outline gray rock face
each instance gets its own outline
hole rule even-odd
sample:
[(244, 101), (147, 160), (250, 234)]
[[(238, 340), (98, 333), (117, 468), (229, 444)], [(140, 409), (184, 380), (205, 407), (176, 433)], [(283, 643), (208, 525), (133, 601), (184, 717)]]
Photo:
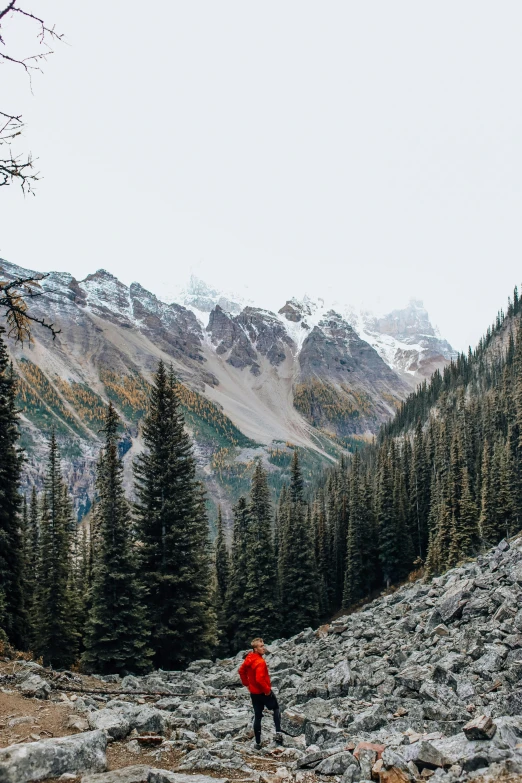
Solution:
[(456, 353), (447, 341), (441, 338), (430, 322), (428, 314), (420, 300), (411, 300), (406, 308), (394, 311), (380, 318), (372, 317), (365, 320), (365, 327), (368, 332), (378, 338), (385, 335), (393, 338), (399, 342), (393, 358), (393, 363), (395, 367), (409, 373), (414, 372), (418, 375), (429, 378), (436, 369), (441, 369), (448, 359), (455, 358)]
[(88, 771), (99, 772), (105, 770), (107, 737), (103, 731), (93, 731), (66, 737), (49, 739), (28, 744), (14, 745), (0, 750), (0, 783), (27, 783), (57, 777), (66, 774), (76, 774)]
[(296, 348), (282, 324), (272, 313), (258, 308), (246, 307), (237, 318), (237, 323), (242, 326), (248, 335), (257, 352), (268, 359), (272, 366), (278, 366), (286, 357), (287, 348)]
[[(359, 431), (363, 423), (371, 428), (370, 417), (380, 422), (389, 416), (385, 401), (387, 393), (398, 400), (406, 392), (407, 386), (383, 360), (372, 346), (360, 338), (352, 327), (337, 313), (330, 311), (325, 319), (311, 330), (304, 341), (299, 355), (300, 383), (307, 390), (311, 400), (308, 417), (315, 426), (326, 426), (328, 418), (320, 403), (321, 394), (314, 394), (314, 384), (322, 385), (331, 400), (337, 397), (345, 412), (339, 416), (335, 424), (338, 435), (346, 435)], [(354, 395), (360, 395), (365, 401), (365, 414), (356, 401)]]
[(216, 305), (210, 314), (207, 330), (210, 334), (213, 343), (217, 346), (216, 350), (217, 354), (227, 354), (227, 362), (234, 367), (241, 369), (249, 367), (253, 375), (260, 375), (260, 368), (257, 355), (243, 326), (237, 322), (237, 318), (224, 311), (220, 306)]

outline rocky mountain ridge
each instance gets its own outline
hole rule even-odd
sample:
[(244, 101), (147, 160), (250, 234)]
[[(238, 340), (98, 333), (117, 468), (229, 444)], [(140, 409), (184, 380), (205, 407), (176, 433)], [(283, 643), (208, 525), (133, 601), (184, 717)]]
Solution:
[[(438, 330), (432, 324), (421, 300), (412, 299), (404, 309), (396, 309), (385, 315), (376, 316), (366, 309), (358, 309), (341, 301), (327, 302), (323, 299), (304, 296), (303, 299), (294, 298), (287, 301), (273, 316), (282, 316), (285, 327), (299, 351), (308, 331), (318, 325), (331, 313), (337, 315), (354, 329), (360, 338), (373, 347), (388, 366), (413, 387), (421, 380), (430, 376), (436, 369), (440, 369), (457, 354), (448, 342), (442, 338)], [(171, 295), (172, 300), (184, 305), (193, 312), (204, 326), (212, 310), (217, 306), (233, 315), (237, 315), (246, 309), (254, 309), (265, 313), (251, 301), (235, 294), (220, 292), (192, 274), (188, 286)]]
[[(370, 437), (390, 417), (411, 387), (339, 312), (291, 300), (276, 314), (251, 305), (241, 306), (199, 283), (187, 304), (164, 302), (136, 282), (127, 286), (103, 269), (79, 281), (68, 273), (51, 273), (41, 282), (41, 296), (31, 301), (31, 311), (56, 325), (61, 331), (54, 342), (44, 329), (34, 329), (34, 342), (21, 346), (10, 342), (10, 351), (21, 380), (20, 404), (24, 425), (24, 445), (32, 456), (27, 475), (40, 481), (44, 441), (54, 426), (68, 465), (70, 483), (79, 499), (78, 511), (88, 507), (92, 493), (93, 468), (104, 407), (111, 398), (125, 422), (128, 465), (141, 446), (138, 425), (145, 408), (148, 384), (160, 358), (171, 364), (184, 386), (184, 405), (202, 474), (205, 478), (211, 499), (228, 507), (246, 485), (253, 456), (261, 456), (269, 470), (273, 488), (279, 487), (289, 466), (292, 448), (303, 448), (310, 474), (337, 457), (357, 439)], [(8, 278), (37, 274), (1, 260), (2, 276)], [(207, 321), (202, 314), (210, 306)]]
[[(291, 638), (270, 643), (267, 661), (282, 710), (284, 746), (277, 745), (270, 716), (264, 717), (262, 750), (253, 749), (251, 703), (236, 674), (245, 652), (229, 659), (193, 661), (185, 672), (158, 671), (143, 677), (113, 675), (89, 680), (69, 672), (53, 673), (33, 663), (20, 664), (17, 672), (2, 676), (4, 693), (17, 692), (36, 699), (66, 703), (70, 709), (69, 730), (81, 732), (74, 739), (80, 749), (92, 742), (100, 751), (95, 757), (97, 775), (81, 778), (87, 783), (111, 783), (155, 780), (188, 783), (175, 775), (201, 773), (262, 783), (302, 783), (320, 780), (335, 783), (412, 783), (432, 778), (440, 783), (458, 783), (477, 779), (491, 781), (522, 775), (522, 538), (501, 542), (495, 549), (432, 580), (411, 582), (316, 630), (309, 628)], [(0, 751), (0, 779), (12, 781), (15, 768), (19, 783), (36, 778), (23, 776), (25, 770), (64, 756), (59, 738), (25, 743), (22, 755), (15, 745)], [(102, 777), (106, 738), (118, 746), (130, 769)], [(79, 770), (59, 767), (59, 774)]]

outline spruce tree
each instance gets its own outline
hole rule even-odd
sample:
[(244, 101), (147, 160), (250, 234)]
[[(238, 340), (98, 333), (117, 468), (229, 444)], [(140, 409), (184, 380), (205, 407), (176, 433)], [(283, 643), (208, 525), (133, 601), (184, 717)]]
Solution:
[(447, 567), (452, 567), (462, 560), (470, 557), (476, 553), (479, 539), (478, 516), (477, 508), (472, 495), (467, 467), (463, 467), (461, 482), (462, 486), (458, 512), (458, 522), (453, 514), (449, 549), (447, 563)]
[(485, 549), (497, 542), (497, 535), (496, 502), (493, 492), (491, 450), (488, 440), (484, 441), (481, 473), (482, 477), (481, 490), (481, 504), (479, 520), (479, 529), (482, 545)]
[(246, 644), (252, 638), (260, 636), (268, 640), (276, 639), (279, 619), (276, 584), (277, 569), (272, 540), (272, 520), (273, 514), (267, 475), (260, 460), (256, 460), (252, 479), (248, 510), (248, 521), (246, 571), (247, 576), (244, 596), (245, 614), (243, 621), (248, 638)]
[(50, 664), (57, 668), (69, 667), (76, 661), (78, 650), (78, 635), (76, 625), (76, 609), (74, 596), (71, 592), (72, 553), (69, 508), (64, 502), (64, 483), (62, 478), (58, 448), (54, 432), (51, 437), (41, 510), (41, 530), (36, 603), (37, 603), (37, 622), (35, 632), (35, 652), (42, 656), (45, 664)]
[(343, 605), (346, 609), (361, 599), (365, 595), (364, 560), (364, 541), (367, 534), (365, 527), (364, 501), (362, 492), (360, 470), (360, 455), (356, 452), (353, 458), (350, 479), (349, 517), (346, 553), (346, 564), (343, 597)]
[(318, 622), (319, 610), (316, 586), (317, 582), (314, 543), (311, 529), (307, 521), (307, 511), (303, 496), (303, 483), (297, 450), (295, 450), (292, 463), (291, 480), (287, 505), (284, 511), (286, 516), (283, 533), (283, 539), (279, 559), (279, 569), (281, 581), (281, 611), (283, 624), (282, 629), (284, 635), (289, 636), (308, 626), (313, 626)]
[(400, 563), (401, 559), (400, 548), (403, 542), (398, 540), (393, 498), (393, 471), (390, 450), (385, 447), (381, 453), (377, 482), (377, 514), (379, 529), (379, 558), (385, 583), (387, 587), (398, 578), (400, 571)]
[(190, 440), (185, 430), (177, 383), (172, 370), (167, 373), (164, 364), (160, 362), (154, 381), (149, 404), (142, 431), (145, 449), (135, 461), (135, 485), (137, 500), (135, 507), (137, 530), (140, 543), (140, 572), (146, 592), (146, 607), (151, 629), (150, 643), (154, 651), (154, 664), (164, 669), (180, 668), (196, 658), (208, 656), (215, 644), (216, 628), (212, 602), (211, 567), (209, 547), (209, 534), (202, 487), (196, 478), (196, 468)]
[(137, 578), (137, 558), (131, 535), (130, 509), (124, 494), (123, 483), (123, 466), (118, 451), (118, 429), (120, 420), (113, 406), (109, 403), (104, 426), (105, 443), (97, 465), (96, 489), (98, 500), (96, 512), (100, 540), (94, 570), (91, 601), (84, 642), (85, 650), (81, 659), (84, 669), (104, 674), (117, 673), (123, 675), (131, 672), (140, 673), (149, 669), (152, 652), (147, 646), (149, 634), (143, 603), (142, 591)]
[(232, 653), (245, 648), (251, 640), (247, 638), (248, 630), (245, 626), (244, 622), (247, 612), (245, 596), (247, 586), (249, 509), (245, 497), (240, 497), (234, 509), (234, 521), (230, 576), (226, 596), (225, 606), (227, 633)]
[(218, 654), (222, 657), (226, 656), (228, 652), (227, 625), (227, 621), (225, 604), (227, 592), (230, 580), (230, 559), (226, 543), (221, 506), (218, 506), (218, 512), (216, 528), (217, 533), (215, 543), (215, 607), (219, 640)]
[(321, 617), (326, 617), (332, 606), (333, 592), (331, 582), (331, 565), (332, 561), (331, 542), (324, 500), (323, 490), (319, 490), (315, 501), (313, 505), (312, 520), (312, 526), (315, 537), (315, 556), (317, 565), (319, 610)]
[(24, 602), (27, 618), (26, 647), (33, 649), (35, 638), (36, 610), (37, 611), (36, 601), (38, 578), (39, 548), (40, 539), (39, 530), (38, 496), (34, 484), (31, 493), (31, 498), (27, 514), (27, 521), (24, 539), (24, 559), (25, 565), (24, 572)]
[(81, 629), (86, 627), (88, 617), (91, 604), (92, 570), (90, 554), (91, 554), (89, 536), (89, 523), (84, 519), (79, 527), (77, 531), (77, 559), (75, 571), (76, 583), (76, 589), (79, 599), (78, 622)]
[(26, 639), (26, 617), (24, 608), (23, 591), (24, 557), (20, 513), (20, 484), (22, 461), (22, 455), (18, 445), (19, 434), (17, 413), (15, 403), (16, 386), (14, 374), (2, 336), (5, 330), (0, 326), (0, 627), (14, 646), (21, 649)]

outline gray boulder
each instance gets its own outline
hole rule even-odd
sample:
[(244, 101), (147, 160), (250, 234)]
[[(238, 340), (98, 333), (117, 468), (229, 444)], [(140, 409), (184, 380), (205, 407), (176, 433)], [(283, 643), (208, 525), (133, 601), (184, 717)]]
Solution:
[(103, 730), (115, 740), (123, 739), (130, 731), (130, 724), (123, 714), (110, 709), (103, 709), (91, 712), (88, 717), (88, 722), (90, 730)]
[(352, 677), (350, 667), (348, 661), (344, 660), (339, 662), (336, 666), (329, 670), (326, 674), (326, 680), (328, 688), (328, 692), (331, 698), (338, 696), (346, 692), (346, 688), (350, 685)]
[(283, 731), (292, 736), (297, 736), (304, 733), (307, 720), (306, 716), (300, 712), (290, 708), (283, 711), (281, 715), (281, 724)]
[(252, 716), (245, 713), (240, 715), (216, 722), (212, 724), (212, 732), (217, 738), (222, 738), (230, 734), (233, 736), (238, 734), (252, 722)]
[(136, 729), (140, 733), (149, 733), (165, 734), (168, 722), (168, 713), (153, 707), (143, 706), (137, 713), (131, 723), (131, 727)]
[(305, 735), (306, 745), (317, 745), (320, 747), (327, 743), (336, 744), (340, 742), (345, 736), (344, 732), (329, 721), (318, 719), (314, 722), (307, 722), (305, 729)]
[(22, 694), (27, 697), (42, 699), (48, 699), (49, 695), (51, 692), (51, 686), (47, 681), (37, 674), (32, 674), (26, 677), (19, 687)]
[(159, 709), (167, 711), (175, 711), (179, 707), (181, 703), (181, 699), (178, 697), (165, 697), (156, 702), (155, 706)]
[(337, 753), (322, 760), (315, 768), (316, 774), (331, 775), (342, 775), (349, 765), (357, 765), (357, 761), (349, 751), (342, 751), (344, 752)]
[(76, 774), (89, 771), (100, 772), (106, 770), (106, 753), (107, 737), (104, 731), (92, 731), (66, 737), (49, 739), (27, 744), (13, 745), (0, 750), (0, 783), (27, 783), (57, 777), (66, 774)]
[(455, 585), (448, 593), (444, 595), (442, 601), (438, 607), (439, 612), (443, 622), (446, 623), (453, 621), (461, 614), (465, 599), (470, 597), (473, 586), (473, 580), (465, 579)]
[(430, 769), (434, 769), (438, 767), (443, 767), (445, 763), (445, 758), (443, 753), (431, 743), (427, 741), (419, 741), (401, 748), (401, 754), (407, 762), (413, 761), (420, 769), (426, 767)]
[(506, 702), (505, 709), (505, 713), (510, 716), (517, 716), (522, 715), (522, 690), (520, 689), (511, 692), (507, 697)]
[(380, 704), (372, 706), (355, 716), (354, 720), (349, 725), (349, 729), (351, 733), (368, 732), (374, 731), (384, 726), (387, 721), (387, 716), (385, 708)]
[(422, 666), (413, 664), (399, 671), (395, 676), (397, 682), (414, 691), (419, 691), (424, 683), (432, 677), (433, 671), (433, 667), (428, 665)]

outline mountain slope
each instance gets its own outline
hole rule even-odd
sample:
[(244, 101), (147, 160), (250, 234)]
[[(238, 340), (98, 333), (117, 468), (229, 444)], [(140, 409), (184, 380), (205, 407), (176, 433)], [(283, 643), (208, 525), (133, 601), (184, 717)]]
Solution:
[[(106, 402), (111, 398), (123, 417), (126, 429), (124, 440), (128, 463), (141, 447), (138, 423), (145, 409), (148, 384), (160, 358), (172, 365), (183, 386), (183, 402), (199, 465), (213, 502), (222, 502), (226, 510), (246, 485), (254, 456), (262, 456), (269, 470), (273, 488), (280, 486), (286, 475), (292, 447), (303, 449), (305, 475), (337, 458), (353, 438), (368, 437), (391, 416), (410, 388), (369, 343), (362, 339), (341, 314), (309, 303), (286, 304), (278, 314), (239, 303), (199, 285), (187, 304), (163, 302), (136, 282), (128, 287), (102, 269), (79, 282), (68, 273), (51, 273), (42, 283), (42, 296), (30, 302), (32, 313), (55, 323), (62, 330), (53, 342), (46, 330), (35, 329), (33, 344), (9, 346), (20, 380), (19, 402), (23, 411), (24, 444), (32, 456), (27, 475), (39, 480), (44, 442), (53, 426), (59, 436), (81, 514), (92, 498), (92, 467), (99, 444), (99, 430)], [(2, 275), (9, 278), (33, 273), (1, 261)]]

